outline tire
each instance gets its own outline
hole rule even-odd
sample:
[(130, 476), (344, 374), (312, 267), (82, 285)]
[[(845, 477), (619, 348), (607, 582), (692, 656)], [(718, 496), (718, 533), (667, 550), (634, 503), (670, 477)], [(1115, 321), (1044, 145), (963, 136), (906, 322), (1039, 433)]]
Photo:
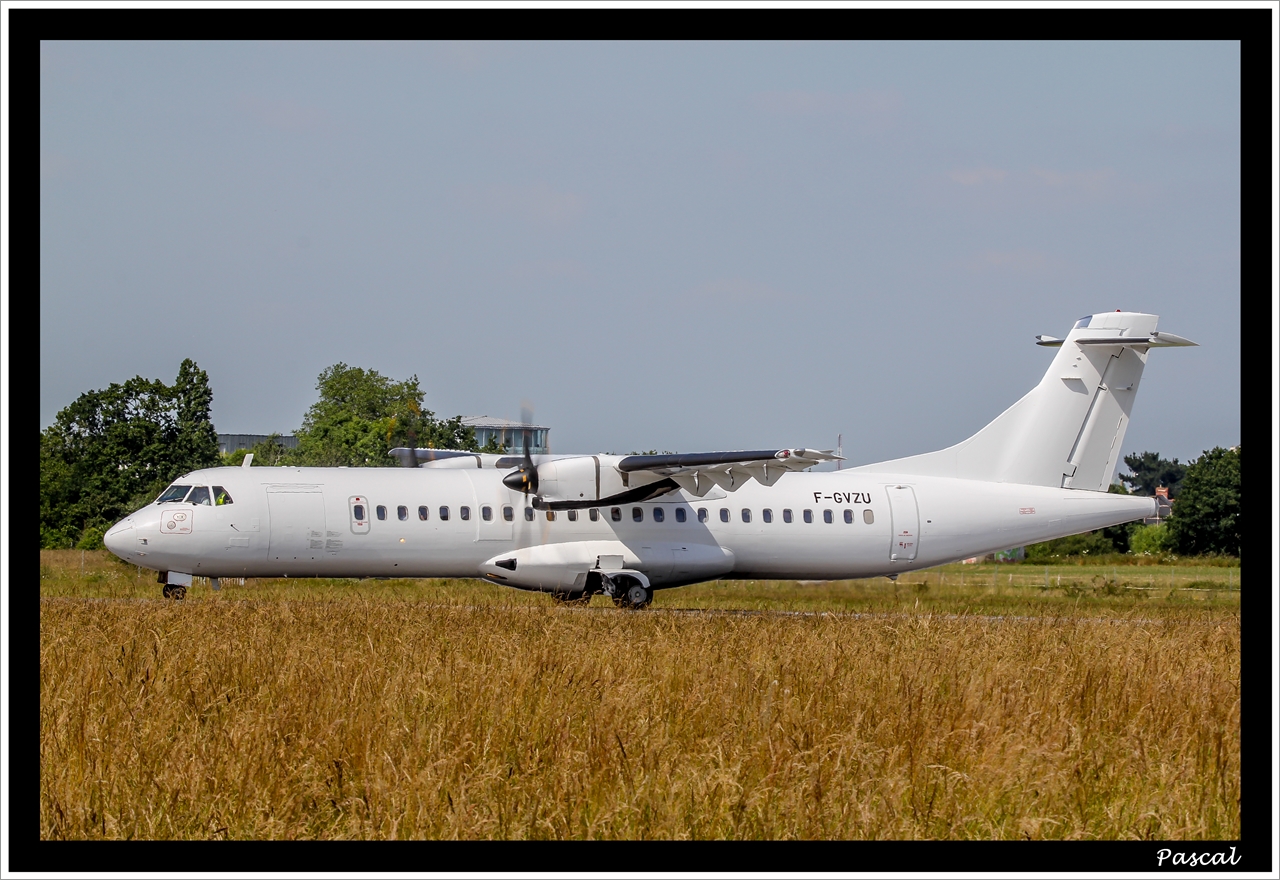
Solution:
[(626, 602), (630, 607), (638, 609), (648, 606), (652, 600), (652, 591), (637, 583), (629, 587), (626, 593)]
[(174, 600), (180, 601), (185, 599), (186, 591), (186, 587), (181, 585), (171, 585), (171, 595)]
[(173, 599), (173, 589), (172, 585), (165, 584), (162, 589), (162, 594), (165, 599)]

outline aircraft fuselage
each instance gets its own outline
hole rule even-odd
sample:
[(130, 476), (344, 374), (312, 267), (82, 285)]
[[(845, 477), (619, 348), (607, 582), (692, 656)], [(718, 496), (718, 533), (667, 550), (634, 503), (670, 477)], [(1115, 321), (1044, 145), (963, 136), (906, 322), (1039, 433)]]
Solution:
[[(120, 558), (152, 569), (212, 577), (480, 577), (524, 589), (569, 589), (605, 557), (617, 567), (643, 572), (655, 590), (716, 578), (841, 579), (891, 575), (1137, 519), (1154, 513), (1155, 499), (1050, 487), (912, 475), (842, 471), (789, 473), (771, 487), (752, 482), (731, 492), (714, 489), (701, 498), (680, 489), (653, 501), (571, 511), (534, 510), (529, 499), (503, 485), (504, 471), (492, 469), (310, 468), (251, 468), (200, 469), (176, 483), (210, 487), (210, 503), (156, 502), (136, 512), (109, 530), (106, 544)], [(231, 503), (212, 503), (219, 490)]]

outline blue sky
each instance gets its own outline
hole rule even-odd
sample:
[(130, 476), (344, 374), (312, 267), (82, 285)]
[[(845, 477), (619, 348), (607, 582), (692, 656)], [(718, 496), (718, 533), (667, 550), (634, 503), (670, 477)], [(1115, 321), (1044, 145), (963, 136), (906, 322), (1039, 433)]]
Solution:
[(184, 356), (209, 371), (220, 432), (292, 432), (315, 397), (315, 376), (338, 360), (400, 379), (416, 374), (435, 413), (516, 417), (527, 400), (559, 452), (833, 446), (839, 432), (854, 464), (946, 447), (980, 428), (1039, 381), (1053, 354), (1032, 344), (1035, 333), (1062, 336), (1080, 315), (1119, 308), (1160, 314), (1160, 328), (1196, 340), (1202, 347), (1152, 352), (1123, 451), (1153, 450), (1182, 459), (1240, 440), (1240, 55), (1237, 43), (96, 43), (43, 43), (41, 58), (41, 426), (83, 391), (140, 375), (172, 381)]

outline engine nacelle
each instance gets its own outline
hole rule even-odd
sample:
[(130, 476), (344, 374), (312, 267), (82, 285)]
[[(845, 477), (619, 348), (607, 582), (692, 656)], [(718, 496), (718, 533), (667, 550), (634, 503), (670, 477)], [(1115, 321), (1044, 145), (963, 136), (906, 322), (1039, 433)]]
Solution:
[(565, 505), (554, 509), (567, 509), (571, 505), (579, 507), (595, 506), (595, 502), (608, 503), (618, 496), (654, 483), (669, 482), (660, 474), (648, 472), (623, 473), (617, 466), (624, 456), (610, 455), (565, 457), (543, 462), (537, 466), (538, 499), (534, 503), (535, 508), (545, 505)]
[(600, 498), (601, 468), (598, 456), (580, 456), (546, 462), (538, 466), (538, 495), (550, 501), (591, 501)]

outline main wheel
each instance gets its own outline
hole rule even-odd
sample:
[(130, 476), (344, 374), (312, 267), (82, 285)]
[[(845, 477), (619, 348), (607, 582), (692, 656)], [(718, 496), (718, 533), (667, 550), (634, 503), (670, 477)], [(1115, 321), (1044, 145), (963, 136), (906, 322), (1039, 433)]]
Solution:
[(186, 587), (181, 585), (165, 584), (162, 591), (164, 598), (176, 600), (184, 600), (186, 592)]
[(578, 594), (558, 593), (551, 593), (552, 597), (558, 605), (573, 606), (582, 606), (590, 604), (591, 594), (584, 591)]
[(165, 599), (169, 599), (173, 598), (173, 585), (165, 584), (162, 589), (162, 594)]
[(652, 591), (637, 583), (631, 586), (626, 593), (626, 601), (629, 606), (637, 609), (645, 607), (652, 601)]

